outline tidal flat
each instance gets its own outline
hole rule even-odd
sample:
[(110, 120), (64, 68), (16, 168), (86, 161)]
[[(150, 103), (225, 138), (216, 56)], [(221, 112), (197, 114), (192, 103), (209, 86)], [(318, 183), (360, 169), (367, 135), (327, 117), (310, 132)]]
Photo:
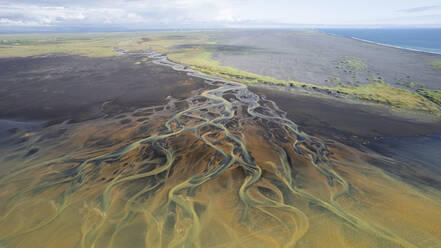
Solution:
[[(0, 247), (313, 247), (436, 247), (441, 245), (441, 222), (440, 161), (437, 152), (441, 147), (439, 136), (441, 129), (440, 118), (423, 113), (423, 118), (398, 113), (383, 105), (367, 105), (362, 102), (345, 102), (340, 99), (280, 90), (269, 85), (245, 84), (171, 61), (164, 54), (138, 49), (154, 42), (155, 33), (135, 43), (135, 51), (109, 46), (119, 55), (91, 57), (63, 53), (1, 58), (0, 126)], [(168, 40), (184, 40), (189, 36), (177, 34), (167, 34)]]

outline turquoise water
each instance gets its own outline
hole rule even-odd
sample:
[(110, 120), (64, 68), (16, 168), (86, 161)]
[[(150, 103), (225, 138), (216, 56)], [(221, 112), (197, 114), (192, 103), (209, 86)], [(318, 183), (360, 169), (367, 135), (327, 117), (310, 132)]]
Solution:
[(434, 28), (430, 29), (318, 29), (320, 31), (337, 35), (347, 37), (355, 38), (391, 46), (433, 53), (441, 54), (441, 28)]

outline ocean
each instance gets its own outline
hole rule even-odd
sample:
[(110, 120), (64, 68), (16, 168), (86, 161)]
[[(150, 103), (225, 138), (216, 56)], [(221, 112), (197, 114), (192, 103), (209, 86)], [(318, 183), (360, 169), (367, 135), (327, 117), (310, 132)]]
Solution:
[(441, 54), (441, 28), (421, 29), (317, 29), (320, 31), (341, 36), (348, 37), (390, 46), (433, 53)]

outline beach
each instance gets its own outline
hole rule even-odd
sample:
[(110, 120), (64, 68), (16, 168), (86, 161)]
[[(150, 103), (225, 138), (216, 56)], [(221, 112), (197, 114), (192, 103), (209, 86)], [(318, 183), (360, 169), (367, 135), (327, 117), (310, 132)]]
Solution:
[(318, 85), (334, 86), (340, 83), (349, 84), (365, 84), (379, 78), (392, 85), (405, 88), (410, 83), (418, 84), (425, 88), (434, 89), (441, 89), (441, 71), (432, 66), (433, 61), (441, 60), (441, 55), (411, 51), (397, 48), (382, 46), (377, 44), (358, 41), (353, 39), (314, 31), (288, 31), (272, 30), (268, 31), (250, 30), (235, 31), (214, 33), (214, 39), (220, 43), (241, 48), (246, 51), (220, 51), (214, 54), (214, 58), (220, 61), (222, 65), (235, 67), (246, 71), (283, 80), (291, 80)]

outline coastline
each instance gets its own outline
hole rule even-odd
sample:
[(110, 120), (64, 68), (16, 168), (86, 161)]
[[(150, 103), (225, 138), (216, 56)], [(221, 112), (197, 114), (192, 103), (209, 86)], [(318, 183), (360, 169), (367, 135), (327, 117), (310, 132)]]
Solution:
[(362, 42), (368, 43), (390, 48), (394, 48), (409, 51), (422, 53), (426, 54), (437, 55), (441, 55), (441, 48), (439, 52), (431, 51), (424, 50), (415, 48), (407, 47), (378, 42), (360, 38), (358, 38), (354, 36), (346, 36), (333, 33), (327, 32), (324, 30), (318, 30), (314, 29), (315, 31), (329, 35), (344, 38), (346, 38)]
[[(350, 37), (350, 39), (368, 43), (382, 46), (387, 47), (393, 48), (410, 51), (436, 55), (441, 55), (441, 52), (436, 52), (421, 50), (413, 48), (403, 47), (389, 44), (381, 43), (373, 41), (363, 39), (355, 37)], [(341, 36), (339, 37), (343, 37), (347, 38), (349, 37)], [(333, 35), (335, 35), (334, 33)], [(337, 36), (339, 36), (338, 34)]]

